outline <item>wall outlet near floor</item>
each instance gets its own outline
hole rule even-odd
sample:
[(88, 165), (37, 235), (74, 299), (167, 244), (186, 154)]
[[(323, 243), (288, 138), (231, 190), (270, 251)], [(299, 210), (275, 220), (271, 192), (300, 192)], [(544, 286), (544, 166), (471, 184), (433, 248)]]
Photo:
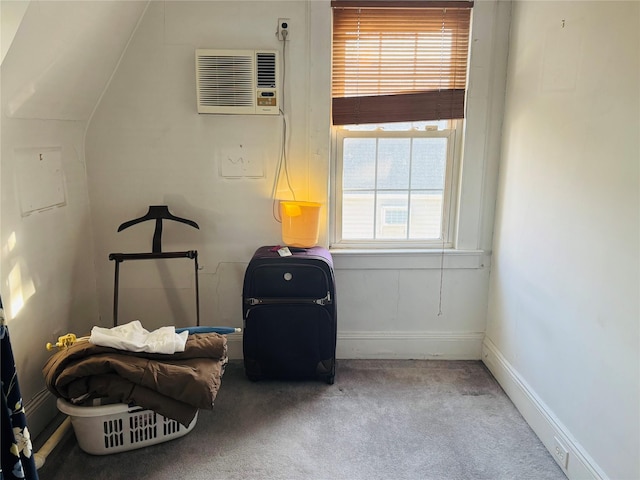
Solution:
[(567, 448), (564, 445), (557, 437), (554, 437), (554, 444), (552, 453), (554, 454), (556, 460), (565, 471), (568, 467), (568, 457), (569, 453)]

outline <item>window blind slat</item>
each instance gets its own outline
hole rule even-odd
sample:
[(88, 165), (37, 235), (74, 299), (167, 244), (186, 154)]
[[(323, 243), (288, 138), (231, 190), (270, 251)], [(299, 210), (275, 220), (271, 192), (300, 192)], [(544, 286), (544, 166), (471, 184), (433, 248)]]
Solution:
[(443, 8), (462, 7), (471, 8), (475, 2), (471, 1), (443, 0), (331, 0), (331, 7), (350, 8), (359, 8), (363, 7), (367, 8), (384, 7), (407, 8)]
[[(380, 2), (375, 7), (343, 8), (339, 6), (350, 2), (336, 1), (334, 10), (333, 57), (332, 74), (333, 120), (336, 125), (358, 118), (358, 123), (379, 123), (395, 121), (409, 121), (464, 118), (464, 92), (466, 88), (470, 25), (470, 5), (450, 7), (428, 8), (380, 8)], [(357, 114), (348, 115), (348, 108), (357, 109)]]
[(332, 107), (333, 120), (335, 125), (344, 125), (370, 123), (382, 123), (416, 121), (425, 121), (463, 118), (465, 91), (460, 89), (434, 91), (394, 95), (386, 95), (333, 98)]

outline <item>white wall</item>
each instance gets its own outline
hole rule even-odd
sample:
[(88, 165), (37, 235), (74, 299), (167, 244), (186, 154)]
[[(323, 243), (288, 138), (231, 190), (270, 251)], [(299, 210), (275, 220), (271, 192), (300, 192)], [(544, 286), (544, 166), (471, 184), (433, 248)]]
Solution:
[[(551, 451), (555, 451), (555, 435), (568, 447), (570, 478), (640, 478), (638, 463), (638, 263), (638, 4), (633, 2), (515, 2), (494, 261), (490, 285), (488, 263), (491, 247), (510, 2), (479, 1), (474, 8), (472, 53), (460, 215), (455, 254), (356, 255), (336, 251), (340, 357), (479, 358), (489, 289), (488, 325), (483, 358)], [(147, 2), (33, 2), (27, 9), (2, 62), (1, 253), (2, 293), (30, 422), (48, 420), (40, 368), (48, 355), (42, 346), (59, 334), (112, 323), (113, 263), (108, 261), (109, 252), (150, 251), (153, 224), (116, 232), (118, 224), (145, 213), (149, 204), (169, 204), (175, 214), (198, 221), (200, 231), (178, 224), (165, 225), (164, 249), (199, 249), (202, 323), (241, 326), (240, 292), (244, 266), (257, 245), (280, 242), (279, 224), (270, 218), (271, 192), (282, 126), (280, 117), (221, 117), (195, 114), (194, 48), (281, 48), (274, 35), (276, 18), (291, 17), (291, 40), (287, 45), (287, 116), (290, 136), (289, 159), (297, 198), (327, 202), (330, 165), (329, 98), (330, 16), (329, 1), (151, 2), (121, 61), (120, 57)], [(191, 323), (193, 311), (192, 265), (123, 266), (122, 316), (147, 316), (149, 323)], [(24, 167), (20, 148), (59, 148), (65, 197), (63, 205), (27, 216), (21, 214), (26, 194), (52, 190), (47, 180), (21, 191), (16, 186)], [(264, 166), (264, 178), (228, 179), (218, 173), (223, 158), (241, 154)], [(321, 243), (329, 245), (327, 209), (322, 219)]]
[(15, 0), (17, 1), (5, 2), (3, 3), (0, 17), (0, 63), (3, 61), (13, 40), (30, 2), (27, 0)]
[(639, 479), (640, 426), (639, 285), (639, 64), (639, 4), (635, 2), (515, 2), (513, 9), (503, 147), (489, 302), (485, 360), (548, 447), (555, 452), (554, 434), (569, 448), (569, 478)]
[[(137, 225), (118, 233), (117, 228), (123, 222), (143, 215), (150, 205), (168, 205), (173, 214), (198, 222), (199, 230), (172, 221), (164, 224), (163, 251), (196, 249), (199, 253), (202, 324), (242, 326), (241, 287), (245, 264), (259, 245), (280, 243), (279, 224), (272, 218), (270, 197), (282, 133), (282, 116), (237, 116), (199, 115), (196, 110), (195, 67), (195, 48), (281, 49), (275, 34), (278, 17), (291, 18), (291, 38), (285, 55), (288, 66), (285, 108), (288, 121), (290, 174), (299, 199), (306, 199), (309, 181), (307, 159), (308, 85), (307, 2), (152, 2), (90, 124), (86, 146), (89, 186), (96, 243), (96, 259), (102, 323), (111, 323), (114, 264), (107, 259), (110, 252), (150, 252), (154, 222)], [(120, 315), (122, 323), (138, 317), (148, 329), (164, 324), (190, 325), (195, 323), (193, 263), (186, 260), (174, 260), (163, 263), (127, 262), (122, 265)], [(221, 175), (222, 164), (229, 158), (250, 161), (264, 172), (259, 178), (232, 178)]]
[[(21, 389), (32, 435), (36, 435), (56, 413), (53, 397), (46, 392), (41, 369), (50, 354), (45, 348), (46, 342), (55, 342), (58, 336), (70, 332), (85, 334), (98, 319), (93, 243), (84, 159), (84, 134), (88, 119), (145, 5), (137, 2), (33, 2), (20, 3), (21, 24), (14, 26), (11, 47), (3, 45), (2, 82), (1, 150), (0, 289), (10, 332)], [(1, 2), (4, 29), (6, 7), (11, 14), (16, 12), (13, 2)], [(28, 214), (34, 206), (45, 209)]]
[[(199, 273), (202, 324), (241, 326), (241, 287), (245, 266), (257, 245), (280, 243), (280, 226), (271, 216), (271, 193), (282, 131), (282, 117), (197, 115), (195, 107), (194, 49), (198, 47), (235, 48), (283, 48), (274, 36), (277, 17), (291, 18), (291, 36), (286, 48), (287, 76), (285, 111), (289, 131), (288, 153), (290, 173), (297, 198), (328, 203), (330, 166), (330, 4), (329, 0), (230, 2), (57, 2), (32, 0), (2, 64), (2, 294), (7, 306), (17, 299), (20, 289), (31, 294), (20, 311), (8, 309), (12, 339), (31, 420), (39, 409), (50, 414), (51, 398), (44, 392), (40, 368), (49, 354), (41, 346), (65, 332), (86, 333), (93, 325), (111, 325), (114, 264), (107, 259), (110, 252), (150, 252), (153, 226), (150, 222), (117, 233), (120, 223), (144, 214), (149, 205), (168, 204), (174, 214), (197, 221), (199, 230), (175, 223), (164, 224), (163, 249), (198, 249), (202, 268)], [(472, 53), (460, 210), (455, 254), (408, 252), (398, 255), (367, 255), (336, 252), (339, 321), (338, 352), (340, 357), (435, 358), (479, 358), (484, 329), (506, 51), (508, 2), (479, 1), (474, 9)], [(166, 323), (192, 324), (194, 312), (193, 267), (189, 261), (123, 263), (121, 279), (121, 322), (138, 317), (150, 328)], [(23, 218), (20, 205), (26, 192), (14, 187), (21, 167), (17, 148), (59, 148), (65, 203)], [(220, 175), (221, 160), (242, 155), (263, 167), (264, 177), (232, 179)], [(26, 193), (49, 192), (57, 183), (39, 179)], [(320, 244), (329, 245), (327, 208), (321, 220)], [(241, 356), (240, 336), (231, 341), (233, 356)], [(279, 197), (291, 197), (291, 192), (280, 182)], [(21, 281), (8, 280), (19, 264)]]
[[(290, 175), (297, 198), (328, 203), (330, 165), (330, 2), (326, 1), (152, 2), (92, 119), (86, 141), (89, 190), (95, 236), (101, 323), (111, 323), (114, 264), (107, 259), (110, 252), (150, 251), (153, 224), (144, 224), (116, 233), (120, 223), (144, 215), (149, 205), (167, 204), (175, 215), (192, 219), (200, 225), (200, 231), (178, 224), (166, 224), (163, 240), (165, 250), (198, 249), (202, 268), (200, 273), (201, 323), (242, 327), (241, 293), (244, 268), (259, 245), (280, 243), (280, 225), (272, 218), (270, 197), (282, 135), (282, 117), (199, 115), (196, 110), (194, 54), (195, 48), (283, 48), (274, 35), (278, 17), (290, 17), (291, 33), (286, 50), (286, 90), (285, 115), (288, 122)], [(444, 274), (440, 270), (442, 255), (360, 256), (336, 251), (339, 320), (338, 355), (344, 357), (479, 358), (484, 329), (488, 279), (488, 263), (498, 156), (497, 152), (506, 52), (507, 17), (498, 2), (479, 2), (474, 10), (474, 33), (468, 127), (464, 162), (461, 216), (457, 244), (463, 255), (446, 255)], [(121, 272), (120, 322), (139, 318), (147, 328), (168, 323), (187, 325), (194, 321), (193, 275), (189, 261), (174, 261), (157, 266), (125, 263)], [(220, 166), (229, 156), (241, 157), (265, 168), (262, 178), (224, 178)], [(328, 214), (323, 208), (320, 244), (328, 245)], [(238, 337), (231, 339), (233, 355), (241, 355)], [(280, 197), (291, 198), (285, 184), (281, 182)], [(440, 316), (440, 277), (444, 283)]]

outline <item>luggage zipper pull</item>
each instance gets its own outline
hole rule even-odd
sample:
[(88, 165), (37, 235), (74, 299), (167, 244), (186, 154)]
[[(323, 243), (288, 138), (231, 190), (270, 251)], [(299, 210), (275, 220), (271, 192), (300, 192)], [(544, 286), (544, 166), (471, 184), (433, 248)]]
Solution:
[(323, 306), (327, 304), (331, 304), (331, 297), (330, 292), (327, 292), (327, 295), (323, 298), (315, 300), (314, 303)]

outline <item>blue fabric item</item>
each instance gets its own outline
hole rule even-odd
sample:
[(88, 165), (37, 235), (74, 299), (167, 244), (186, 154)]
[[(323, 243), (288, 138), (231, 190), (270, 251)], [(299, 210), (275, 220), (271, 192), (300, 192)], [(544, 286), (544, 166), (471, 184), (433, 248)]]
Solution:
[(0, 426), (2, 443), (0, 480), (22, 479), (29, 480), (38, 480), (38, 476), (33, 455), (32, 446), (21, 395), (8, 330), (5, 325), (0, 325), (0, 349), (1, 359), (0, 366), (1, 388), (2, 392), (1, 400)]
[(232, 327), (217, 327), (199, 326), (194, 327), (176, 328), (176, 333), (180, 333), (186, 330), (189, 334), (202, 333), (215, 333), (224, 334), (235, 333), (236, 329)]

